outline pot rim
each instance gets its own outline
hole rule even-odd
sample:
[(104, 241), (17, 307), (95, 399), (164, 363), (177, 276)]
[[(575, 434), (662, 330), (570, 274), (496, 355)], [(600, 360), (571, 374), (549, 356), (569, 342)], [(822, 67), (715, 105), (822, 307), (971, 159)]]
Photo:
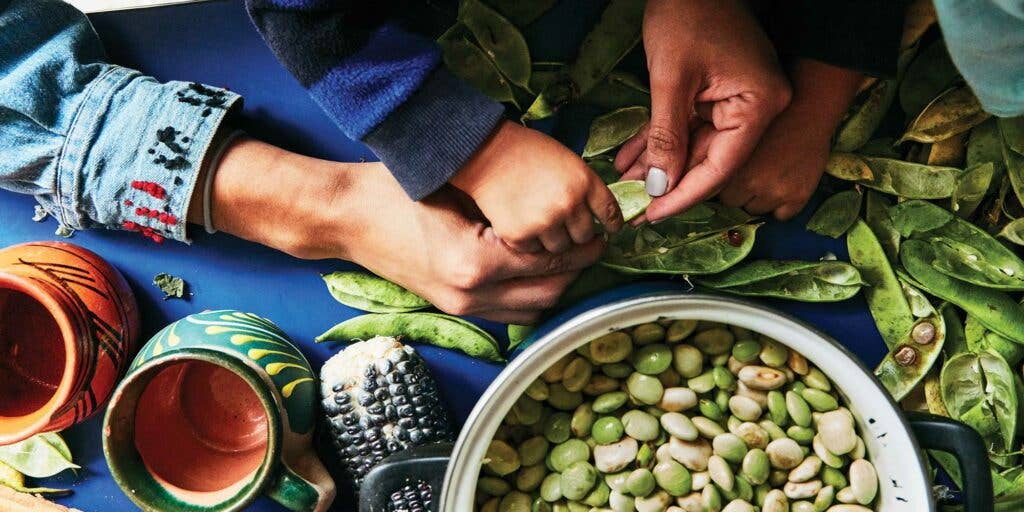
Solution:
[(48, 401), (40, 407), (23, 416), (15, 417), (4, 417), (4, 422), (38, 415), (38, 419), (16, 430), (6, 430), (0, 427), (0, 445), (10, 444), (22, 441), (44, 431), (49, 424), (70, 399), (74, 391), (77, 378), (76, 369), (80, 355), (76, 339), (78, 332), (83, 332), (85, 336), (89, 336), (89, 331), (76, 324), (66, 305), (55, 297), (53, 286), (47, 283), (7, 271), (0, 270), (0, 288), (22, 293), (29, 296), (43, 306), (58, 325), (60, 330), (64, 349), (64, 367), (60, 382)]
[[(472, 461), (482, 459), (491, 439), (505, 415), (494, 412), (508, 410), (514, 402), (547, 367), (533, 362), (537, 360), (554, 361), (601, 334), (661, 318), (711, 320), (706, 318), (708, 309), (718, 309), (721, 316), (734, 315), (717, 321), (764, 332), (763, 326), (754, 326), (755, 320), (770, 321), (779, 331), (800, 332), (826, 342), (823, 350), (832, 350), (844, 363), (841, 368), (852, 368), (872, 386), (870, 392), (886, 413), (893, 415), (909, 445), (903, 467), (909, 474), (905, 481), (917, 479), (909, 488), (920, 487), (931, 510), (935, 505), (920, 448), (908, 422), (892, 398), (862, 362), (845, 346), (806, 322), (771, 308), (746, 300), (703, 293), (689, 293), (661, 291), (619, 300), (593, 308), (571, 317), (539, 338), (508, 364), (486, 390), (469, 415), (455, 444), (446, 471), (440, 497), (441, 511), (452, 511), (471, 502), (473, 493), (466, 491), (475, 487), (479, 469)], [(822, 366), (819, 359), (802, 354), (825, 372), (839, 366), (840, 361)], [(853, 410), (855, 418), (863, 417), (861, 411)], [(836, 382), (837, 388), (848, 396)], [(792, 344), (779, 340), (788, 347)]]
[[(122, 380), (113, 393), (103, 419), (102, 451), (111, 475), (127, 496), (142, 510), (157, 512), (164, 509), (142, 500), (131, 486), (136, 477), (127, 476), (131, 465), (137, 463), (144, 469), (144, 463), (132, 440), (128, 448), (130, 460), (124, 463), (113, 445), (111, 424), (119, 414), (125, 414), (133, 436), (135, 424), (134, 413), (143, 392), (152, 379), (164, 368), (176, 364), (198, 361), (213, 364), (229, 370), (242, 379), (252, 388), (267, 414), (268, 435), (266, 454), (251, 479), (251, 483), (223, 502), (195, 508), (199, 510), (223, 512), (242, 510), (263, 494), (271, 484), (273, 474), (281, 458), (283, 447), (283, 435), (282, 422), (277, 411), (277, 401), (273, 391), (265, 390), (266, 382), (258, 372), (244, 362), (234, 359), (234, 354), (219, 350), (201, 347), (186, 347), (149, 360), (137, 367), (129, 369), (129, 374)], [(163, 490), (172, 500), (184, 501), (180, 497)], [(144, 470), (149, 480), (154, 480), (148, 471)], [(122, 411), (130, 405), (130, 411)], [(154, 481), (157, 487), (163, 488)]]

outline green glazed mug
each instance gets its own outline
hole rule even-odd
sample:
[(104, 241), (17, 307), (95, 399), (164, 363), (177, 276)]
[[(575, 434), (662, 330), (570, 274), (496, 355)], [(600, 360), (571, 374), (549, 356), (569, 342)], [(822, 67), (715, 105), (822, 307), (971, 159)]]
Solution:
[(250, 313), (223, 310), (190, 315), (165, 327), (143, 347), (113, 395), (104, 419), (103, 450), (113, 477), (126, 495), (145, 511), (219, 512), (240, 510), (264, 493), (293, 511), (324, 511), (335, 497), (335, 484), (313, 450), (312, 442), (317, 406), (317, 379), (305, 357), (274, 323)]

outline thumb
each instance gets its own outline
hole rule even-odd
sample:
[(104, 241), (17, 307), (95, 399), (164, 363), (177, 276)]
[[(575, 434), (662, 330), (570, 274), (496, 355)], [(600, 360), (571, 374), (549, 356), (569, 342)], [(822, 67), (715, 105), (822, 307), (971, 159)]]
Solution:
[(647, 132), (645, 170), (648, 194), (656, 197), (663, 195), (674, 188), (680, 182), (687, 159), (688, 143), (688, 130), (694, 95), (685, 88), (677, 85), (678, 81), (670, 81), (666, 84), (652, 80), (651, 96), (652, 100), (651, 118)]

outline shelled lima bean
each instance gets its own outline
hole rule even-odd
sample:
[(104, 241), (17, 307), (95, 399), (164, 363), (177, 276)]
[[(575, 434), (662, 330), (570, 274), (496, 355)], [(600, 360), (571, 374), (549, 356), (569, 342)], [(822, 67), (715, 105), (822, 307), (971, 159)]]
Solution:
[(477, 512), (587, 512), (595, 510), (616, 512), (745, 511), (830, 510), (860, 512), (875, 510), (879, 484), (853, 417), (836, 389), (823, 372), (782, 343), (739, 327), (688, 320), (664, 320), (617, 330), (591, 341), (553, 363), (513, 406), (498, 429), (482, 464), (476, 492)]

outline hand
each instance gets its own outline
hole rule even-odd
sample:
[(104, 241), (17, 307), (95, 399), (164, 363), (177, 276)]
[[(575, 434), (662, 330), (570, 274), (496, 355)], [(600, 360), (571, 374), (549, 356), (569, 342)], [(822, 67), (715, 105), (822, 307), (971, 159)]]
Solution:
[(555, 140), (542, 133), (505, 120), (491, 138), (450, 182), (470, 196), (490, 223), (499, 238), (517, 251), (531, 253), (543, 249), (555, 253), (565, 252), (575, 244), (587, 244), (596, 234), (594, 217), (610, 232), (618, 232), (623, 222), (617, 203), (609, 190), (579, 156)]
[[(779, 69), (772, 45), (740, 0), (650, 0), (646, 7), (643, 35), (651, 81), (652, 115), (649, 125), (621, 148), (615, 160), (616, 168), (624, 173), (623, 179), (645, 179), (653, 169), (648, 191), (657, 197), (646, 210), (645, 219), (654, 222), (685, 210), (717, 192), (748, 158), (771, 121), (788, 103), (790, 95), (788, 83)], [(666, 191), (650, 189), (663, 172), (667, 182)]]
[(791, 73), (794, 89), (793, 102), (775, 119), (750, 159), (728, 183), (720, 194), (721, 201), (728, 206), (744, 207), (750, 214), (759, 215), (771, 212), (780, 220), (791, 218), (801, 210), (814, 192), (823, 173), (829, 155), (832, 135), (856, 94), (863, 77), (860, 73), (809, 60), (799, 60), (794, 65)]
[[(551, 307), (580, 270), (596, 262), (603, 250), (603, 242), (599, 237), (561, 254), (546, 253), (526, 254), (509, 249), (467, 206), (471, 202), (455, 189), (444, 189), (417, 203), (410, 200), (381, 163), (341, 164), (300, 156), (249, 138), (232, 142), (214, 176), (212, 210), (214, 225), (220, 230), (264, 244), (304, 259), (341, 258), (350, 260), (413, 291), (448, 313), (476, 315), (496, 321), (526, 324), (535, 322), (542, 310)], [(193, 200), (188, 219), (201, 222), (201, 201)], [(272, 191), (260, 184), (269, 182), (276, 183)]]

